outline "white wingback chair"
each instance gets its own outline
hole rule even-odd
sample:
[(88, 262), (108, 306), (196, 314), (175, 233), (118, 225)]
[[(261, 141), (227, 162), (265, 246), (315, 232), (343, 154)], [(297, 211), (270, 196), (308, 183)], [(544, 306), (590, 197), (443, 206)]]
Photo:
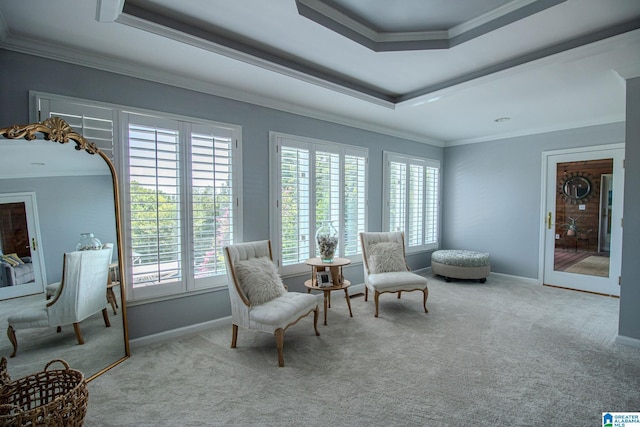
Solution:
[(427, 279), (417, 274), (411, 272), (406, 262), (404, 240), (404, 234), (400, 232), (362, 232), (360, 236), (363, 254), (363, 262), (365, 285), (365, 301), (367, 301), (369, 289), (374, 292), (375, 310), (375, 317), (378, 317), (379, 305), (379, 295), (385, 293), (397, 293), (400, 300), (402, 292), (423, 291), (423, 306), (426, 314), (428, 311), (426, 305), (428, 294)]
[(78, 344), (85, 344), (78, 323), (101, 310), (106, 327), (110, 326), (105, 295), (106, 286), (108, 278), (108, 269), (112, 254), (112, 247), (99, 250), (80, 251), (65, 253), (62, 280), (54, 299), (46, 304), (44, 308), (27, 310), (9, 317), (7, 334), (13, 346), (11, 357), (15, 357), (18, 345), (15, 330), (56, 326), (59, 333), (63, 325), (73, 324)]
[(238, 327), (275, 334), (279, 366), (284, 366), (283, 349), (285, 330), (309, 314), (314, 313), (314, 328), (316, 336), (319, 336), (317, 325), (319, 310), (317, 299), (314, 295), (287, 291), (283, 286), (272, 259), (270, 241), (258, 241), (231, 245), (224, 247), (232, 314), (232, 339), (231, 348), (236, 348)]
[[(48, 284), (45, 288), (45, 295), (47, 300), (55, 296), (59, 290), (61, 282), (53, 282), (55, 283)], [(111, 249), (111, 256), (113, 256), (113, 243), (106, 243), (101, 247), (104, 249)], [(114, 315), (115, 313), (115, 308), (114, 310)]]

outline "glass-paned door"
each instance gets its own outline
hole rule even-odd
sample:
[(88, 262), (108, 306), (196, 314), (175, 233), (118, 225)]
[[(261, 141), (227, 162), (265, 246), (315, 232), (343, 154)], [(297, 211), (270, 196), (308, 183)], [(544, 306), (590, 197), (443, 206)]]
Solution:
[(622, 165), (623, 149), (585, 151), (547, 156), (547, 184), (545, 230), (545, 266), (544, 283), (553, 285), (605, 294), (619, 295), (618, 277), (620, 269), (621, 249), (622, 180)]

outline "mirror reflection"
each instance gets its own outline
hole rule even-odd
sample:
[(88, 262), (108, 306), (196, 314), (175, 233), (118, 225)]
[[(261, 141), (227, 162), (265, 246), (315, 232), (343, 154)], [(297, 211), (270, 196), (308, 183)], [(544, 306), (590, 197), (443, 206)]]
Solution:
[[(43, 135), (37, 134), (38, 139), (31, 141), (6, 139), (0, 135), (0, 258), (0, 329), (9, 331), (0, 341), (0, 355), (8, 358), (8, 373), (15, 379), (39, 371), (52, 359), (61, 358), (90, 378), (128, 356), (128, 344), (126, 340), (126, 312), (119, 274), (121, 255), (117, 217), (117, 189), (112, 167), (101, 153), (93, 154), (77, 149), (75, 140), (64, 144), (43, 140)], [(105, 250), (77, 251), (81, 238), (91, 232)], [(81, 272), (89, 264), (95, 275), (90, 277)], [(80, 313), (76, 319), (68, 317), (70, 312)], [(61, 332), (56, 327), (62, 322)], [(17, 341), (17, 350), (11, 343)]]
[(575, 176), (566, 180), (566, 181), (563, 187), (563, 191), (566, 196), (574, 200), (579, 200), (584, 198), (590, 194), (591, 188), (591, 184), (588, 179), (582, 176)]
[(610, 246), (612, 233), (611, 222), (613, 203), (613, 158), (605, 158), (585, 161), (558, 163), (556, 169), (556, 179), (559, 184), (559, 190), (556, 196), (556, 232), (554, 248), (554, 270), (568, 273), (602, 277), (610, 277)]

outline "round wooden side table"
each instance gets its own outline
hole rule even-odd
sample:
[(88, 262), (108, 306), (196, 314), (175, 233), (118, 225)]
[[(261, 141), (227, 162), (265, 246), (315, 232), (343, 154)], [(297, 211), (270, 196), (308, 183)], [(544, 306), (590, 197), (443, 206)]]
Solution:
[(306, 260), (305, 263), (312, 267), (311, 279), (305, 281), (304, 284), (309, 294), (312, 290), (318, 290), (323, 292), (324, 296), (324, 325), (327, 325), (327, 311), (330, 307), (331, 291), (344, 290), (347, 303), (349, 310), (350, 317), (353, 317), (348, 290), (351, 283), (345, 279), (342, 273), (342, 267), (351, 263), (350, 259), (342, 258), (334, 258), (332, 263), (323, 262), (319, 257)]

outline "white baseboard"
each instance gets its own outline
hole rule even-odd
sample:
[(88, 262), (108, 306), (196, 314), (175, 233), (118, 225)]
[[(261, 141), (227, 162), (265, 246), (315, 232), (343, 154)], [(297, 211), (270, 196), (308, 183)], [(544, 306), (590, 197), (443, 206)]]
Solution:
[(510, 275), (501, 273), (497, 273), (491, 272), (489, 277), (488, 279), (492, 276), (498, 276), (507, 279), (511, 279), (517, 282), (530, 285), (542, 285), (541, 281), (536, 278), (532, 278), (520, 276)]
[(624, 336), (618, 335), (615, 340), (616, 343), (627, 346), (636, 348), (640, 348), (640, 339)]
[[(137, 338), (130, 340), (130, 348), (134, 350), (141, 347), (166, 341), (179, 338), (188, 335), (211, 329), (231, 326), (232, 322), (231, 316), (226, 317), (170, 330)], [(364, 292), (364, 283), (349, 286), (349, 294), (354, 294)], [(314, 294), (318, 299), (319, 306), (323, 305), (323, 293)]]
[(364, 283), (360, 283), (349, 287), (349, 294), (352, 295), (359, 293), (364, 293), (365, 287)]
[[(488, 279), (489, 281), (491, 276), (497, 276), (506, 279), (513, 280), (520, 283), (530, 285), (542, 285), (541, 281), (535, 278), (532, 278), (507, 274), (494, 272), (490, 272)], [(431, 267), (427, 267), (422, 269), (413, 271), (419, 274), (428, 275), (426, 274), (432, 271)]]
[(231, 316), (225, 317), (184, 327), (153, 334), (130, 340), (130, 346), (132, 350), (148, 345), (158, 343), (196, 333), (201, 331), (228, 326), (232, 324)]

